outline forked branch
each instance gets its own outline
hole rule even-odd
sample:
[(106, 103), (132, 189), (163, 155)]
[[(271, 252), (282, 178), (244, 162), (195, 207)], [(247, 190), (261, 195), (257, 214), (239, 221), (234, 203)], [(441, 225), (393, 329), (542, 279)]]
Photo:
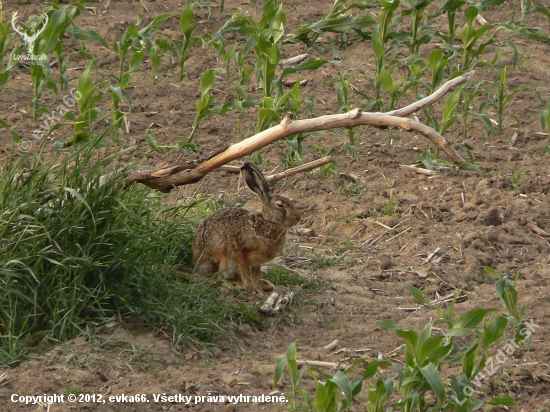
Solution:
[[(212, 171), (232, 161), (248, 155), (278, 140), (301, 133), (326, 130), (337, 128), (350, 128), (365, 125), (381, 128), (396, 127), (409, 131), (414, 131), (428, 138), (443, 151), (457, 167), (465, 162), (448, 141), (432, 128), (415, 120), (404, 117), (432, 104), (446, 94), (467, 81), (473, 76), (474, 71), (449, 81), (431, 95), (404, 108), (385, 113), (362, 113), (359, 108), (343, 114), (327, 115), (312, 119), (298, 120), (294, 121), (289, 113), (280, 124), (241, 141), (199, 163), (193, 162), (169, 167), (154, 172), (142, 173), (132, 173), (127, 180), (127, 186), (137, 182), (144, 184), (151, 188), (164, 192), (169, 192), (175, 187), (193, 183), (198, 181)], [(194, 163), (192, 168), (187, 166)]]

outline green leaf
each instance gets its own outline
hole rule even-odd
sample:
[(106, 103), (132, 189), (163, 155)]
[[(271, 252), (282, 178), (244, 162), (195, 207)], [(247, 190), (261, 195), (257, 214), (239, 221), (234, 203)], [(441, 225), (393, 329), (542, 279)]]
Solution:
[(494, 397), (490, 400), (487, 403), (494, 406), (500, 405), (507, 406), (512, 406), (510, 407), (516, 406), (516, 402), (512, 396), (507, 396), (503, 397)]
[(505, 2), (505, 0), (483, 0), (481, 3), (482, 10), (487, 10), (495, 7)]
[(426, 304), (426, 305), (430, 305), (430, 301), (424, 296), (421, 290), (411, 285), (406, 284), (406, 286), (413, 297), (420, 302)]
[(517, 306), (518, 297), (518, 293), (516, 289), (506, 276), (499, 279), (496, 283), (497, 292), (499, 295), (502, 304), (515, 319), (517, 322), (521, 322), (525, 315), (525, 306), (520, 309)]
[(469, 6), (466, 11), (465, 15), (466, 23), (463, 28), (460, 34), (460, 37), (463, 43), (465, 48), (467, 48), (475, 38), (475, 30), (474, 23), (477, 16), (479, 12), (478, 8), (474, 6)]
[(468, 406), (468, 399), (465, 393), (465, 388), (470, 388), (470, 384), (466, 376), (462, 375), (458, 378), (452, 374), (451, 379), (451, 389), (454, 393), (450, 398), (456, 403), (454, 411), (459, 412), (465, 412), (469, 411)]
[(153, 27), (158, 25), (167, 19), (173, 16), (169, 13), (162, 13), (164, 14), (159, 14), (155, 16), (151, 23), (149, 25)]
[(322, 66), (327, 63), (327, 61), (319, 58), (310, 57), (305, 60), (295, 67), (285, 68), (280, 77), (280, 81), (286, 76), (300, 71), (311, 70), (316, 70)]
[(405, 330), (401, 329), (396, 331), (397, 336), (406, 340), (407, 347), (408, 349), (411, 353), (415, 353), (417, 351), (417, 347), (419, 336), (417, 332), (412, 330)]
[(193, 142), (188, 142), (184, 143), (184, 142), (179, 143), (178, 141), (178, 146), (183, 153), (187, 155), (190, 155), (194, 153), (199, 153), (203, 150), (200, 146)]
[(430, 156), (431, 153), (430, 153), (429, 149), (422, 153), (421, 159), (421, 163), (429, 170), (435, 170), (435, 165)]
[[(169, 13), (160, 14), (155, 16), (153, 20), (146, 26), (136, 33), (140, 36), (148, 37), (156, 32), (153, 28), (157, 26), (167, 19), (173, 16)], [(140, 13), (138, 17), (138, 20), (135, 27), (137, 28), (144, 16)]]
[(420, 368), (420, 371), (438, 398), (439, 402), (442, 403), (445, 399), (445, 386), (443, 382), (442, 378), (439, 372), (435, 366), (431, 363), (430, 363), (424, 367)]
[(432, 73), (432, 83), (431, 87), (435, 89), (439, 85), (442, 80), (445, 73), (445, 67), (450, 57), (444, 55), (442, 48), (435, 48), (428, 56), (428, 64)]
[(296, 361), (297, 357), (297, 352), (296, 341), (294, 342), (292, 342), (287, 349), (286, 358), (287, 360), (291, 360)]
[(6, 70), (7, 71), (3, 71), (5, 72), (0, 73), (0, 89), (9, 79), (10, 72)]
[(135, 51), (131, 58), (129, 64), (129, 72), (132, 73), (136, 71), (141, 67), (144, 57), (144, 50)]
[(385, 328), (396, 331), (402, 329), (391, 319), (386, 319), (384, 320), (377, 320), (376, 322)]
[(315, 403), (315, 410), (320, 411), (327, 410), (326, 406), (327, 400), (327, 387), (326, 382), (323, 382), (319, 380), (315, 379), (316, 380)]
[(391, 75), (386, 69), (383, 65), (378, 76), (378, 80), (384, 87), (387, 90), (389, 94), (393, 94), (395, 90), (395, 87), (393, 79)]
[(447, 331), (447, 336), (462, 336), (477, 327), (487, 314), (498, 310), (493, 308), (489, 309), (475, 308), (465, 313), (457, 318), (451, 330)]
[(153, 150), (159, 153), (164, 154), (166, 153), (166, 150), (158, 146), (157, 142), (152, 130), (147, 128), (146, 133), (146, 139), (150, 146)]
[(381, 0), (381, 6), (382, 6), (378, 15), (378, 19), (380, 23), (380, 38), (383, 44), (386, 40), (388, 35), (387, 30), (390, 25), (394, 12), (400, 4), (400, 0)]
[(464, 375), (469, 379), (473, 377), (477, 352), (479, 347), (479, 340), (475, 339), (474, 341), (467, 349), (464, 353), (462, 361), (463, 371)]
[(89, 29), (86, 29), (74, 26), (69, 26), (67, 29), (67, 33), (72, 36), (76, 39), (80, 40), (91, 41), (97, 42), (104, 46), (104, 47), (109, 48), (107, 41), (103, 37), (93, 30)]
[[(319, 31), (337, 33), (344, 33), (350, 30), (359, 31), (376, 24), (377, 20), (372, 16), (365, 14), (359, 14), (353, 17), (347, 16), (341, 16), (330, 18), (326, 18), (315, 23), (307, 28), (307, 32), (314, 31)], [(302, 29), (304, 29), (304, 25)]]
[(460, 9), (466, 2), (465, 0), (447, 0), (436, 13), (432, 16), (429, 18), (433, 18), (438, 16), (446, 12), (449, 13), (454, 13)]
[(47, 54), (54, 50), (55, 47), (62, 37), (67, 27), (71, 22), (66, 15), (67, 6), (63, 6), (49, 15), (49, 22), (41, 36), (40, 41), (38, 44), (38, 53), (43, 53)]
[(209, 114), (209, 109), (215, 99), (213, 95), (209, 94), (206, 94), (197, 104), (198, 112), (200, 119), (201, 119), (205, 117)]
[(425, 361), (429, 358), (431, 354), (438, 352), (441, 346), (444, 336), (430, 336), (421, 343), (417, 353), (417, 361), (419, 365), (423, 365)]
[(351, 384), (348, 377), (340, 371), (337, 371), (333, 378), (330, 379), (330, 381), (336, 384), (344, 393), (346, 401), (348, 405), (351, 403), (352, 397), (352, 389)]
[(277, 385), (280, 380), (282, 376), (283, 370), (287, 363), (287, 359), (284, 357), (279, 357), (276, 363), (275, 367), (274, 386), (278, 386)]
[(526, 37), (530, 39), (546, 43), (550, 43), (550, 38), (546, 32), (542, 29), (538, 27), (514, 27), (509, 24), (505, 23), (501, 23), (497, 25), (503, 28), (509, 33)]
[(382, 367), (391, 367), (392, 365), (391, 361), (389, 360), (374, 359), (368, 363), (363, 376), (363, 379), (368, 379), (374, 376), (379, 368)]
[(94, 62), (93, 60), (87, 63), (84, 70), (80, 76), (77, 85), (77, 91), (81, 93), (81, 98), (78, 102), (79, 107), (82, 112), (87, 105), (87, 100), (92, 89), (92, 78), (90, 73), (91, 67)]
[(385, 52), (384, 49), (383, 44), (380, 37), (380, 29), (378, 24), (374, 29), (372, 33), (371, 40), (371, 44), (377, 63), (377, 67), (381, 70), (383, 60), (385, 56)]
[(443, 107), (442, 111), (443, 116), (442, 123), (440, 128), (439, 133), (443, 135), (447, 128), (453, 125), (456, 118), (455, 112), (461, 100), (461, 91), (464, 85), (461, 85), (454, 90), (450, 95)]
[(483, 343), (485, 350), (492, 344), (500, 339), (503, 335), (506, 330), (507, 324), (508, 324), (507, 319), (503, 316), (499, 316), (490, 320), (485, 329), (483, 333)]
[(18, 133), (9, 126), (9, 125), (4, 119), (0, 118), (0, 125), (9, 131), (11, 135), (13, 140), (17, 143), (20, 142), (21, 139)]
[(193, 10), (194, 3), (189, 3), (183, 8), (179, 24), (181, 29), (183, 33), (186, 33), (189, 28), (189, 26), (191, 22), (195, 16), (195, 14)]
[(471, 171), (478, 173), (481, 175), (483, 172), (480, 168), (473, 164), (468, 162), (463, 162), (459, 167), (460, 170), (464, 170)]
[(278, 8), (271, 26), (271, 28), (273, 31), (273, 43), (277, 43), (280, 39), (284, 35), (286, 27), (286, 15), (281, 4)]
[(206, 95), (213, 86), (215, 82), (215, 73), (214, 69), (209, 69), (204, 72), (204, 73), (201, 79), (200, 84), (200, 88), (201, 94), (202, 96)]
[(391, 378), (387, 378), (383, 381), (379, 379), (376, 383), (376, 387), (370, 389), (368, 395), (367, 412), (376, 412), (384, 410), (383, 408), (387, 400), (393, 391), (393, 382)]

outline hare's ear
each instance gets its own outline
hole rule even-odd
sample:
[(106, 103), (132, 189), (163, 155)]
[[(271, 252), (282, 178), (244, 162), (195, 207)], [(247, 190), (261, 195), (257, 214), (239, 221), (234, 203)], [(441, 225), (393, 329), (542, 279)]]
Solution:
[(245, 181), (248, 187), (253, 191), (261, 198), (262, 202), (266, 204), (270, 202), (271, 198), (269, 185), (262, 173), (257, 167), (257, 166), (250, 162), (245, 162), (241, 168), (242, 173)]

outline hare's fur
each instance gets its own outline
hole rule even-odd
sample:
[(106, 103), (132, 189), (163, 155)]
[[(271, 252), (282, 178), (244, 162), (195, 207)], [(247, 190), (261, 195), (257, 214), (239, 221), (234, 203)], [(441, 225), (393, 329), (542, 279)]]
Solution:
[(270, 195), (268, 183), (258, 169), (252, 163), (245, 163), (242, 169), (247, 185), (258, 194), (262, 201), (262, 212), (250, 211), (240, 208), (227, 208), (216, 211), (203, 220), (195, 233), (193, 247), (193, 256), (196, 266), (196, 272), (203, 275), (219, 273), (221, 277), (233, 277), (240, 268), (242, 285), (248, 290), (263, 293), (273, 290), (273, 284), (261, 278), (261, 265), (274, 259), (283, 249), (285, 242), (287, 229), (300, 221), (300, 214), (287, 198), (276, 195)]

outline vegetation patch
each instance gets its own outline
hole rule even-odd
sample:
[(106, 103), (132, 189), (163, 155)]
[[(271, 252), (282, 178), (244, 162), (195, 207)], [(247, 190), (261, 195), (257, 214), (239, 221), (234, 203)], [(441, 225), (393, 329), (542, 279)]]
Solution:
[(220, 336), (235, 336), (235, 326), (246, 321), (256, 328), (262, 323), (255, 311), (233, 300), (224, 298), (220, 289), (205, 281), (184, 281), (174, 268), (182, 265), (190, 267), (191, 243), (195, 223), (186, 217), (187, 206), (167, 208), (161, 204), (161, 197), (138, 185), (124, 189), (124, 174), (117, 174), (109, 179), (102, 178), (117, 162), (117, 156), (96, 161), (94, 145), (88, 144), (60, 161), (44, 160), (40, 156), (23, 158), (6, 164), (1, 173), (0, 223), (2, 263), (0, 281), (0, 364), (11, 365), (20, 361), (30, 352), (29, 343), (64, 340), (77, 334), (85, 324), (98, 325), (108, 322), (115, 316), (137, 316), (148, 324), (166, 331), (176, 344), (192, 344), (213, 342)]

